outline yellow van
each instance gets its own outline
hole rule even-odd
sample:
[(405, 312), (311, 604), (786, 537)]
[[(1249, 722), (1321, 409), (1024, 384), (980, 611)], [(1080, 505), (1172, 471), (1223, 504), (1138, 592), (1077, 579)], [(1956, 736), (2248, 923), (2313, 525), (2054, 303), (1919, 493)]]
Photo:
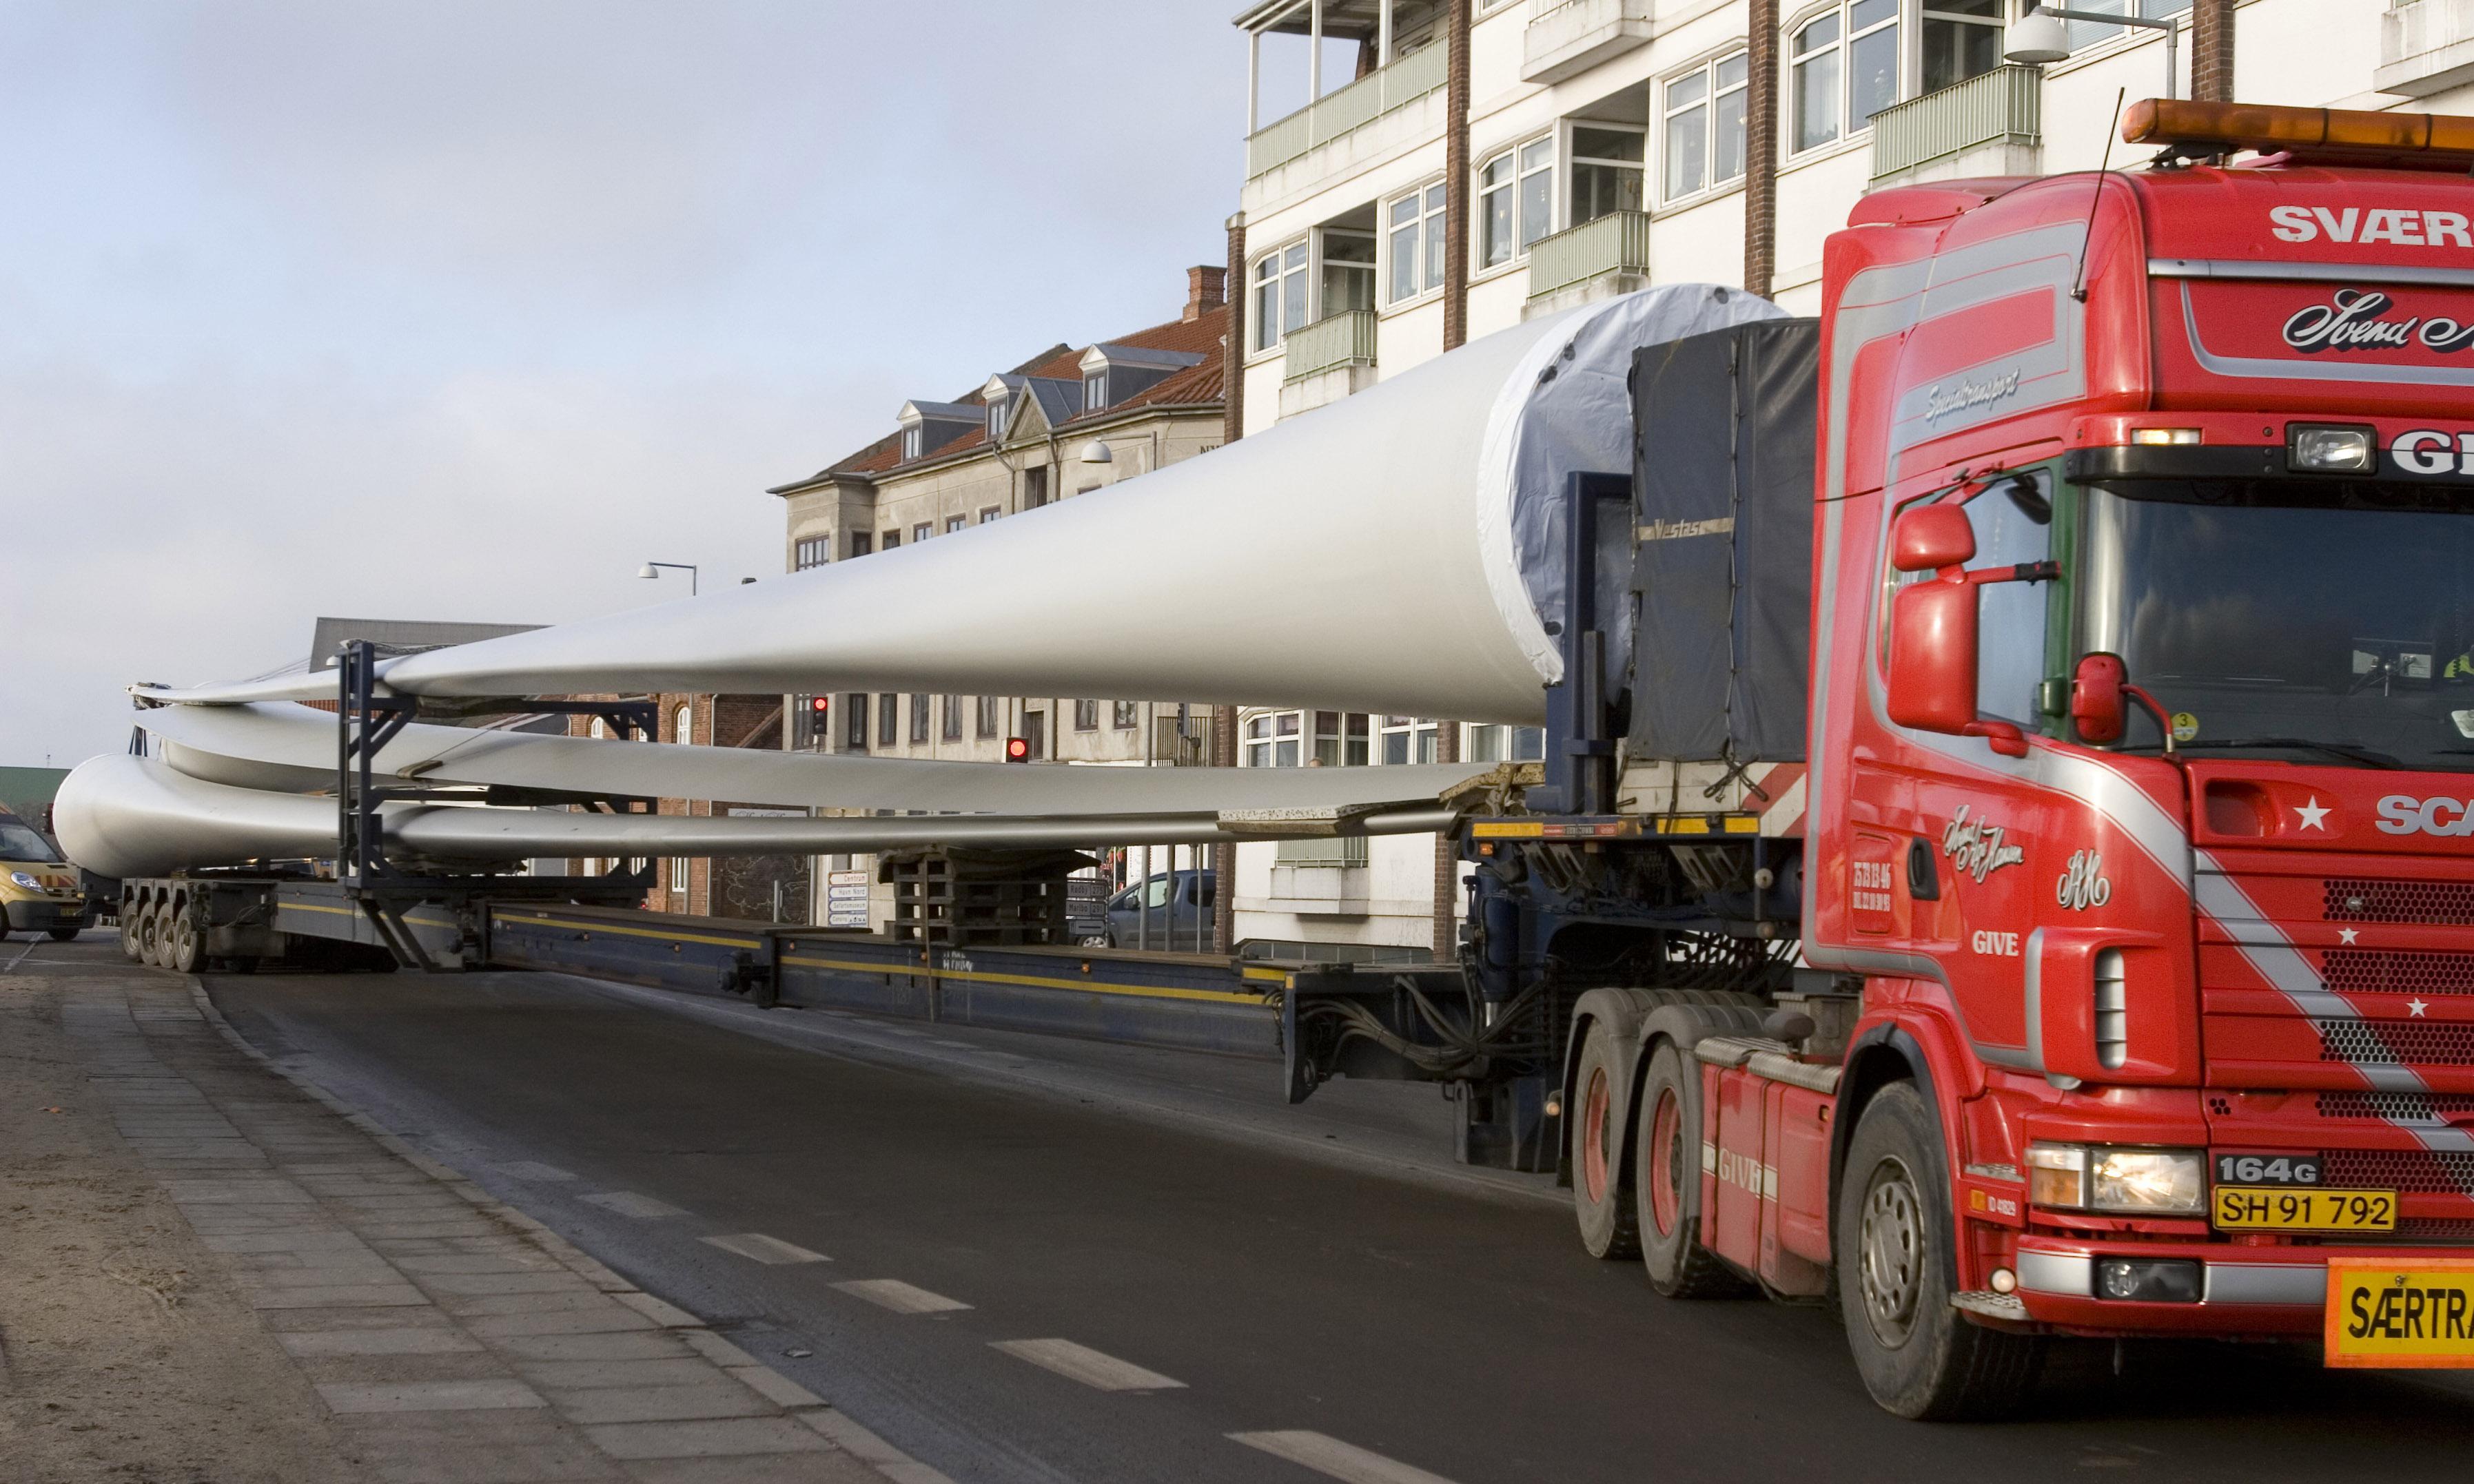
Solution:
[(66, 862), (41, 834), (14, 815), (0, 811), (0, 939), (14, 931), (45, 931), (55, 940), (68, 941), (87, 924), (88, 909), (78, 870)]

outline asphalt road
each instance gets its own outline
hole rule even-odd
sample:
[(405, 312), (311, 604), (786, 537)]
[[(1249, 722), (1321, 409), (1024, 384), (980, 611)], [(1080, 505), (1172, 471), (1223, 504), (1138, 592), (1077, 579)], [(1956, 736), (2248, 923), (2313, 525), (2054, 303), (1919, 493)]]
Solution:
[[(2181, 1480), (2463, 1479), (2474, 1437), (2474, 1393), (2450, 1378), (2324, 1374), (2281, 1350), (2195, 1347), (2131, 1352), (2117, 1376), (2109, 1345), (2064, 1355), (2030, 1417), (1999, 1426), (1913, 1425), (1871, 1407), (1828, 1314), (1755, 1302), (1671, 1304), (1650, 1294), (1634, 1265), (1588, 1260), (1542, 1183), (1450, 1166), (1445, 1108), (1431, 1088), (1335, 1084), (1303, 1109), (1281, 1108), (1268, 1065), (806, 1012), (763, 1012), (546, 975), (214, 976), (209, 992), (243, 1035), (660, 1295), (699, 1314), (910, 1452), (961, 1481), (1310, 1481), (1320, 1475), (1265, 1448), (1320, 1451), (1341, 1477), (1409, 1482), (1386, 1459), (1450, 1480), (2066, 1479), (2098, 1468)], [(117, 949), (93, 933), (76, 945), (0, 944), (0, 963), (69, 974)]]

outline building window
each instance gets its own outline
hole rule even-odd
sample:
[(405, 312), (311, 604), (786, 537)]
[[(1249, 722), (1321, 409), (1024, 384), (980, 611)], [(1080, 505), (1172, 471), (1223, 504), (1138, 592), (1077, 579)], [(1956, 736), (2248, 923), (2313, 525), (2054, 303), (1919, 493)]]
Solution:
[(795, 544), (794, 570), (805, 570), (830, 562), (831, 542), (830, 535), (800, 539)]
[(850, 693), (844, 697), (844, 711), (845, 717), (844, 745), (846, 751), (862, 752), (868, 748), (868, 723), (869, 696), (865, 693)]
[(911, 527), (910, 539), (915, 544), (929, 539), (934, 533), (934, 521), (917, 522)]
[(1010, 395), (989, 398), (986, 403), (986, 436), (992, 442), (1002, 438), (1007, 415), (1010, 402)]
[(1831, 8), (1795, 31), (1791, 44), (1794, 108), (1794, 149), (1808, 150), (1867, 128), (1872, 115), (1899, 99), (1898, 0), (1850, 0), (1841, 8)]
[(1050, 469), (1046, 465), (1026, 467), (1023, 471), (1023, 493), (1022, 508), (1026, 510), (1040, 508), (1048, 502)]
[(998, 506), (989, 506), (981, 509), (978, 515), (978, 523), (983, 525), (997, 520), (1002, 515), (1002, 508)]
[(1076, 700), (1074, 704), (1074, 729), (1078, 731), (1096, 731), (1098, 728), (1098, 710), (1099, 703), (1095, 700)]
[(680, 744), (688, 744), (693, 741), (692, 712), (691, 706), (683, 704), (675, 708), (673, 714), (672, 742)]
[(878, 696), (878, 722), (877, 738), (880, 745), (888, 747), (897, 745), (900, 740), (899, 708), (899, 695), (894, 693), (883, 693)]
[(1246, 766), (1258, 767), (1296, 767), (1301, 763), (1300, 743), (1302, 712), (1289, 711), (1259, 715), (1247, 721)]
[(1396, 304), (1442, 287), (1445, 236), (1445, 187), (1439, 182), (1392, 201), (1385, 209), (1389, 227), (1390, 275), (1389, 301)]
[[(1933, 92), (1992, 70), (2001, 63), (2007, 0), (1928, 0), (1920, 17), (1920, 92)], [(2174, 9), (2186, 8), (2190, 0), (2179, 0)]]
[(982, 695), (977, 698), (976, 737), (982, 740), (995, 739), (1003, 733), (1000, 712), (1000, 697)]
[(1508, 262), (1552, 229), (1554, 148), (1551, 136), (1535, 140), (1492, 158), (1481, 168), (1479, 181), (1479, 251), (1481, 266), (1490, 267)]
[(1326, 228), (1320, 233), (1322, 262), (1319, 317), (1325, 318), (1345, 312), (1373, 309), (1375, 302), (1377, 243), (1373, 233)]
[(1739, 54), (1670, 81), (1665, 84), (1663, 192), (1666, 199), (1673, 200), (1741, 179), (1745, 168), (1745, 132), (1748, 58)]
[[(2191, 0), (2077, 0), (2066, 9), (2091, 12), (2139, 15), (2155, 20), (2182, 13), (2191, 8)], [(2069, 23), (2069, 43), (2074, 51), (2112, 39), (2144, 36), (2150, 34), (2140, 28), (2120, 27), (2098, 22), (2073, 21)], [(1934, 10), (1957, 12), (1974, 11), (1975, 7), (1931, 0)]]
[(1308, 243), (1298, 241), (1258, 260), (1254, 269), (1253, 349), (1266, 350), (1279, 344), (1287, 333), (1304, 325), (1308, 309)]
[(919, 459), (924, 451), (924, 424), (912, 424), (903, 428), (901, 436), (901, 456), (906, 461)]
[(1085, 414), (1104, 409), (1108, 404), (1108, 377), (1105, 369), (1084, 374), (1082, 411)]
[(909, 735), (912, 744), (924, 744), (929, 741), (931, 719), (931, 696), (927, 693), (912, 693), (910, 697)]
[(957, 533), (965, 529), (969, 522), (967, 516), (958, 515), (945, 518), (944, 529), (946, 534)]
[(962, 717), (962, 698), (958, 695), (949, 694), (942, 697), (940, 703), (940, 739), (949, 742), (959, 742), (963, 737)]
[(1465, 760), (1473, 762), (1532, 761), (1543, 760), (1543, 729), (1532, 727), (1511, 727), (1499, 725), (1474, 725), (1467, 728), (1464, 753)]
[(1434, 762), (1437, 755), (1438, 728), (1436, 723), (1399, 716), (1385, 716), (1381, 727), (1381, 761), (1388, 765)]
[(688, 893), (691, 864), (689, 857), (671, 857), (668, 862), (668, 890), (671, 895), (682, 898)]
[(883, 531), (881, 538), (881, 549), (886, 551), (899, 548), (902, 544), (902, 532), (898, 529)]
[(1112, 725), (1115, 730), (1131, 730), (1138, 726), (1138, 703), (1119, 701), (1112, 705)]
[(855, 532), (848, 535), (848, 557), (857, 557), (870, 554), (873, 548), (872, 536), (865, 532)]
[(1571, 132), (1570, 225), (1575, 227), (1616, 211), (1639, 211), (1643, 206), (1643, 169), (1646, 131), (1623, 126), (1575, 123)]

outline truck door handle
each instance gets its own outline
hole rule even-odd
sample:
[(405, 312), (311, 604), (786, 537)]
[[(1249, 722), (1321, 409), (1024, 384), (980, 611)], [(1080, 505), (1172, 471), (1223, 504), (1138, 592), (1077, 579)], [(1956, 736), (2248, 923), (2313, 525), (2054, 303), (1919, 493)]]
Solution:
[(1936, 861), (1928, 841), (1922, 837), (1912, 837), (1906, 856), (1906, 873), (1909, 898), (1914, 900), (1927, 901), (1938, 900), (1940, 897)]

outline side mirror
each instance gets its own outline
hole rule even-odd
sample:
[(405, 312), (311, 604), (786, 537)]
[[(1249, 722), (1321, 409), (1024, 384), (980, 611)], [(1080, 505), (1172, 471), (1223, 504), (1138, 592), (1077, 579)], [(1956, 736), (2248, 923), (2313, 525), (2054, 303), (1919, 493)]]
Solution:
[(2025, 734), (2012, 723), (1977, 719), (1978, 585), (1962, 575), (1910, 585), (1897, 591), (1893, 609), (1887, 707), (1893, 723), (1943, 734), (1986, 737), (1995, 753), (2014, 757), (2027, 755)]
[(1947, 503), (1914, 506), (1900, 515), (1892, 528), (1891, 566), (1901, 572), (1937, 571), (1968, 562), (1977, 555), (1975, 533), (1962, 506)]
[(2073, 680), (2069, 711), (2080, 739), (2093, 744), (2107, 744), (2118, 741), (2123, 733), (2126, 718), (2124, 688), (2127, 668), (2118, 656), (2099, 652), (2087, 655), (2077, 664)]

